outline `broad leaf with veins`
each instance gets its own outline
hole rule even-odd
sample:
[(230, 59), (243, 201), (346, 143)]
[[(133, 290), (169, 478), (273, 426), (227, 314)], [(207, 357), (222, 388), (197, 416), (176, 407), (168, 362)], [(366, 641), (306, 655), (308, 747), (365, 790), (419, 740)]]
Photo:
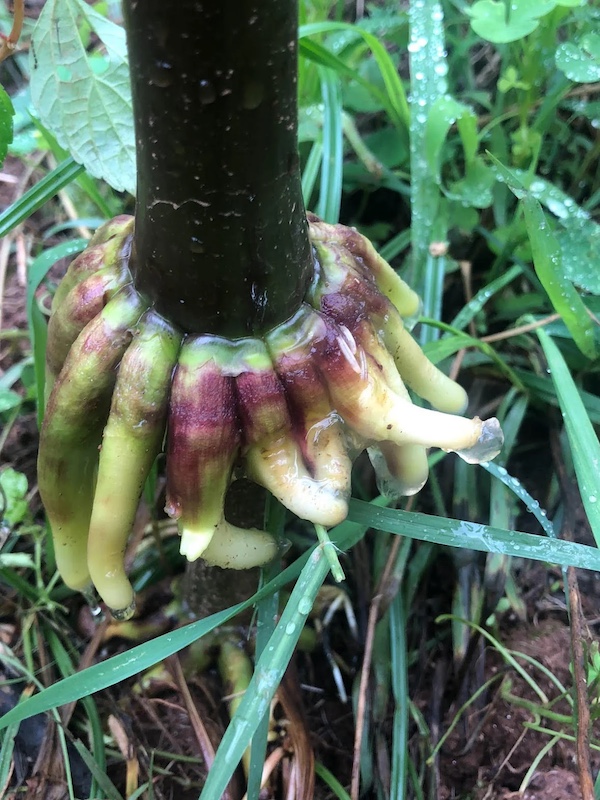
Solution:
[[(95, 11), (82, 0), (47, 0), (34, 30), (31, 49), (31, 96), (42, 122), (50, 129), (62, 146), (94, 176), (105, 180), (116, 190), (135, 193), (135, 148), (129, 75), (124, 30)], [(101, 55), (88, 53), (81, 34), (89, 27), (103, 43), (105, 52)]]

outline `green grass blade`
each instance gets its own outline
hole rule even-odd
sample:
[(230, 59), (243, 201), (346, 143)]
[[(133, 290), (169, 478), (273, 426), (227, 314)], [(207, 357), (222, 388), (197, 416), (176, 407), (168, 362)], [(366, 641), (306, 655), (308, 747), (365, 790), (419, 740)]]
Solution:
[(366, 79), (358, 72), (320, 43), (307, 38), (302, 38), (299, 43), (299, 55), (311, 61), (320, 66), (328, 68), (349, 79), (358, 83), (376, 96), (380, 95), (379, 88)]
[(522, 274), (522, 268), (516, 264), (510, 268), (503, 274), (485, 286), (475, 294), (471, 301), (466, 304), (450, 323), (453, 328), (459, 330), (463, 330), (475, 317), (483, 308), (490, 299)]
[[(441, 291), (443, 284), (444, 260), (430, 256), (429, 247), (434, 239), (446, 240), (445, 224), (439, 218), (440, 192), (435, 173), (425, 156), (427, 145), (428, 119), (435, 103), (449, 92), (445, 75), (447, 70), (442, 8), (438, 0), (411, 0), (409, 10), (410, 41), (408, 46), (411, 81), (410, 151), (411, 171), (412, 285), (423, 298), (423, 314), (428, 317), (439, 318), (441, 305)], [(437, 331), (423, 328), (421, 335), (421, 343), (437, 338)]]
[(329, 565), (321, 547), (317, 547), (312, 553), (300, 575), (268, 646), (258, 660), (253, 677), (235, 714), (222, 739), (199, 800), (218, 800), (222, 795), (244, 752), (250, 743), (260, 721), (268, 711), (273, 697), (287, 667), (316, 596), (329, 571)]
[(323, 765), (319, 762), (315, 762), (315, 772), (329, 788), (335, 797), (339, 800), (351, 800), (350, 796), (335, 776)]
[(299, 29), (299, 37), (300, 41), (309, 36), (342, 31), (350, 32), (362, 38), (373, 54), (376, 60), (385, 85), (385, 93), (374, 92), (375, 96), (378, 96), (392, 123), (401, 131), (407, 131), (410, 116), (408, 102), (404, 88), (395, 65), (383, 44), (372, 34), (356, 25), (340, 22), (321, 22), (302, 25)]
[(405, 635), (407, 623), (402, 592), (398, 592), (391, 604), (389, 618), (391, 650), (391, 675), (394, 704), (392, 739), (391, 789), (390, 800), (402, 800), (406, 797), (408, 748), (408, 713), (409, 703), (408, 680), (408, 670)]
[(585, 410), (578, 391), (559, 349), (548, 334), (541, 329), (537, 332), (544, 351), (562, 414), (572, 454), (578, 485), (582, 500), (596, 542), (600, 547), (600, 444), (592, 424)]
[[(520, 665), (516, 658), (518, 654), (514, 653), (488, 631), (467, 619), (461, 621), (470, 627), (489, 642), (494, 647), (504, 660), (522, 679), (533, 691), (539, 698), (542, 703), (546, 704), (549, 702), (548, 698), (541, 688), (529, 674), (524, 667)], [(436, 618), (436, 623), (448, 621), (452, 621), (452, 614), (442, 614)]]
[(600, 552), (596, 548), (561, 540), (554, 540), (541, 536), (516, 531), (494, 528), (482, 524), (378, 507), (358, 500), (351, 500), (349, 519), (361, 525), (419, 540), (455, 547), (465, 547), (484, 552), (502, 553), (507, 555), (600, 571)]
[(302, 180), (302, 189), (304, 202), (307, 208), (311, 208), (311, 199), (322, 159), (323, 150), (322, 141), (314, 141), (303, 171)]
[[(103, 221), (112, 217), (113, 215), (109, 206), (100, 193), (97, 182), (87, 172), (83, 171), (77, 178), (77, 184), (94, 204), (103, 216)], [(37, 117), (33, 121), (35, 126), (40, 132), (47, 143), (57, 163), (61, 163), (70, 157), (69, 152), (60, 146), (50, 131), (41, 122)]]
[[(2, 655), (3, 661), (12, 667), (16, 673), (24, 676), (30, 684), (41, 690), (42, 685), (34, 673), (31, 651), (27, 644), (29, 637), (23, 636), (23, 647), (26, 664), (21, 663), (21, 661), (13, 655), (9, 648), (5, 648)], [(67, 785), (67, 795), (70, 800), (75, 800), (69, 752), (67, 746), (66, 733), (55, 705), (50, 705), (46, 710), (50, 710), (55, 724), (63, 762), (65, 781)], [(21, 718), (17, 711), (26, 703), (30, 702), (31, 698), (23, 703), (19, 703), (16, 707), (0, 718), (0, 729), (4, 727), (1, 722), (8, 717), (15, 716), (8, 721), (9, 731), (14, 729), (16, 731), (20, 722), (26, 717)], [(6, 743), (6, 733), (3, 741)]]
[[(516, 368), (515, 372), (521, 382), (529, 391), (533, 393), (541, 400), (551, 405), (559, 406), (559, 402), (557, 398), (551, 378), (535, 375), (528, 371)], [(600, 397), (575, 387), (586, 413), (589, 417), (591, 422), (600, 426)]]
[[(96, 771), (105, 774), (106, 768), (106, 756), (105, 752), (102, 727), (98, 710), (92, 697), (84, 697), (81, 701), (89, 720), (95, 770), (91, 770), (93, 779), (97, 781)], [(59, 638), (57, 633), (44, 623), (43, 628), (43, 635), (52, 654), (54, 662), (57, 666), (63, 678), (74, 674), (75, 670), (72, 658)], [(86, 749), (87, 756), (92, 757)]]
[(323, 105), (323, 120), (321, 174), (319, 199), (316, 214), (327, 222), (334, 224), (338, 222), (341, 202), (342, 188), (343, 156), (342, 111), (339, 79), (335, 73), (325, 68), (319, 68)]
[(224, 624), (236, 614), (248, 607), (251, 603), (247, 601), (173, 632), (156, 638), (150, 649), (146, 644), (135, 647), (125, 653), (93, 666), (79, 673), (67, 677), (28, 699), (0, 718), (0, 730), (12, 723), (66, 704), (102, 690), (145, 670), (195, 641), (218, 626)]
[[(258, 800), (260, 792), (268, 740), (270, 716), (267, 712), (263, 717), (251, 742), (247, 787), (247, 800)], [(279, 591), (257, 602), (256, 614), (255, 662), (265, 650), (276, 626), (276, 622), (279, 611)], [(282, 537), (287, 510), (271, 496), (268, 500), (265, 529), (277, 537)], [(268, 582), (276, 577), (281, 572), (281, 562), (279, 558), (263, 569), (262, 576), (263, 582)]]
[(530, 241), (535, 271), (555, 310), (562, 318), (577, 345), (584, 355), (591, 359), (596, 359), (596, 349), (593, 324), (587, 312), (586, 307), (571, 281), (566, 277), (562, 268), (562, 254), (556, 235), (550, 226), (540, 203), (526, 187), (517, 174), (509, 169), (491, 154), (489, 154), (495, 166), (499, 179), (506, 183), (522, 204), (528, 236)]
[[(76, 674), (63, 679), (23, 702), (0, 718), (0, 730), (29, 717), (77, 700), (112, 686), (141, 672), (172, 655), (231, 619), (237, 614), (264, 598), (283, 588), (287, 583), (296, 579), (314, 551), (313, 549), (302, 556), (247, 600), (192, 624), (155, 638), (150, 647), (145, 643)], [(330, 531), (330, 537), (337, 547), (344, 550), (351, 547), (364, 536), (367, 527), (347, 521)]]
[(435, 319), (420, 318), (420, 322), (428, 326), (433, 326), (454, 335), (452, 338), (443, 339), (433, 342), (428, 342), (423, 348), (426, 355), (433, 363), (437, 363), (462, 348), (474, 348), (479, 350), (487, 356), (497, 365), (501, 373), (505, 375), (512, 385), (523, 392), (524, 386), (519, 376), (489, 343), (480, 340)]
[(546, 534), (552, 538), (556, 538), (556, 534), (552, 522), (547, 518), (545, 510), (540, 507), (539, 501), (535, 500), (518, 480), (512, 476), (508, 474), (506, 468), (498, 465), (493, 462), (483, 462), (479, 465), (492, 475), (518, 497), (525, 505), (528, 511), (533, 514)]
[(18, 723), (9, 725), (0, 741), (0, 786), (7, 786), (12, 772), (13, 762), (13, 757), (15, 742), (15, 738), (18, 732)]
[(121, 795), (106, 773), (97, 762), (95, 758), (80, 740), (74, 739), (73, 744), (78, 753), (89, 770), (94, 779), (108, 800), (123, 800)]
[(54, 196), (64, 187), (70, 183), (84, 171), (84, 167), (75, 162), (72, 158), (68, 158), (49, 173), (45, 177), (23, 194), (21, 198), (6, 209), (0, 216), (0, 237), (4, 236), (29, 217), (45, 203)]
[(400, 232), (379, 249), (379, 253), (385, 260), (389, 262), (410, 245), (411, 237), (411, 233), (410, 229), (408, 229)]

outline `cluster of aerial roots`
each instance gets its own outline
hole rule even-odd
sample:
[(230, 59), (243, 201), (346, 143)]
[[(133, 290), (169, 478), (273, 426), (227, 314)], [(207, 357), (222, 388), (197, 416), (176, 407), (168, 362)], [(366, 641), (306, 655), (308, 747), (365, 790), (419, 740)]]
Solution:
[[(244, 474), (266, 488), (298, 517), (329, 528), (347, 517), (352, 457), (366, 447), (385, 490), (399, 495), (417, 492), (427, 480), (427, 447), (457, 451), (469, 461), (490, 460), (498, 451), (503, 440), (497, 421), (461, 418), (468, 402), (464, 390), (429, 362), (402, 322), (418, 313), (419, 298), (375, 251), (369, 241), (350, 228), (328, 225), (310, 216), (309, 233), (315, 256), (315, 275), (305, 300), (293, 317), (261, 337), (230, 340), (216, 336), (184, 334), (149, 306), (136, 290), (128, 267), (134, 219), (120, 216), (99, 229), (87, 248), (71, 265), (56, 294), (48, 332), (47, 371), (48, 398), (39, 454), (39, 487), (52, 529), (58, 570), (69, 587), (86, 592), (93, 585), (117, 618), (131, 615), (135, 598), (124, 568), (124, 552), (146, 478), (157, 455), (166, 447), (167, 491), (166, 513), (178, 520), (182, 552), (190, 561), (201, 557), (211, 564), (240, 569), (266, 563), (276, 555), (279, 544), (263, 530), (236, 528), (224, 518), (224, 497), (233, 478)], [(408, 389), (429, 403), (435, 411), (413, 403)]]

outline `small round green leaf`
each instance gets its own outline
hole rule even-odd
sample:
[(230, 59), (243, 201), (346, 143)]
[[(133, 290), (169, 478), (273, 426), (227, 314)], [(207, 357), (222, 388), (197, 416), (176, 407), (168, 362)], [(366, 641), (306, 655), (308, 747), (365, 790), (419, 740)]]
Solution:
[(468, 12), (471, 17), (471, 26), (477, 34), (488, 41), (498, 44), (513, 42), (526, 36), (535, 30), (541, 17), (550, 12), (556, 5), (555, 0), (513, 0), (509, 3), (496, 0), (478, 0)]
[(572, 42), (565, 42), (558, 47), (555, 58), (556, 65), (571, 81), (582, 83), (596, 82), (600, 80), (600, 34), (594, 33), (588, 33), (576, 44)]
[(591, 219), (584, 223), (578, 220), (563, 220), (564, 230), (556, 231), (562, 255), (562, 264), (565, 277), (577, 286), (595, 295), (600, 295), (600, 271), (598, 263), (598, 254), (600, 250), (600, 226)]

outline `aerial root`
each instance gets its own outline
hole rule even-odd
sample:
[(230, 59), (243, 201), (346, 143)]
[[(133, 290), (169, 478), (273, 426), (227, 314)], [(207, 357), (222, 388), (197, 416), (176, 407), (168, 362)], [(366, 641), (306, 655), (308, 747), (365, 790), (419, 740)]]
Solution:
[[(358, 232), (309, 217), (309, 232), (317, 262), (314, 279), (297, 314), (264, 335), (235, 340), (178, 331), (146, 304), (134, 289), (128, 264), (132, 238), (133, 218), (120, 217), (98, 230), (86, 251), (73, 261), (55, 296), (48, 338), (48, 386), (52, 386), (41, 434), (38, 481), (52, 530), (58, 568), (69, 587), (84, 591), (92, 583), (118, 619), (134, 613), (134, 595), (124, 566), (124, 552), (146, 477), (166, 438), (166, 512), (179, 523), (181, 553), (190, 560), (202, 557), (210, 564), (239, 569), (265, 564), (281, 552), (281, 545), (264, 530), (236, 528), (224, 516), (224, 499), (232, 479), (245, 472), (300, 518), (328, 528), (347, 517), (352, 458), (367, 446), (382, 492), (394, 497), (416, 493), (427, 479), (427, 447), (456, 451), (471, 463), (492, 459), (503, 443), (498, 420), (463, 419), (466, 402), (465, 390), (432, 365), (405, 327), (405, 320), (418, 314), (419, 298)], [(418, 396), (435, 408), (420, 407)]]

